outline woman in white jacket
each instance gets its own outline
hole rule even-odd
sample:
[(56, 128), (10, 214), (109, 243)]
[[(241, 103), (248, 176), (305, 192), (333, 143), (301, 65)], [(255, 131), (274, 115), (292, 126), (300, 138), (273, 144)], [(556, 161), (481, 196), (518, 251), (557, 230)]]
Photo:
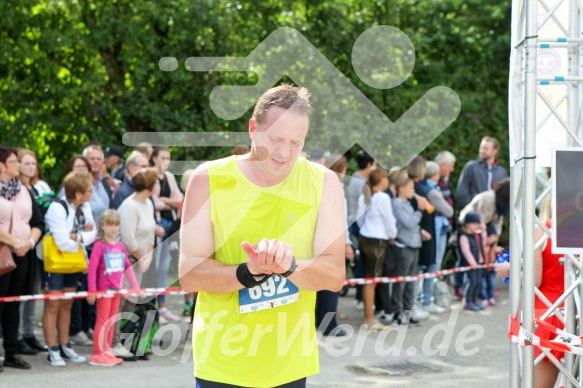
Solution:
[[(359, 246), (364, 266), (366, 278), (372, 278), (381, 276), (384, 262), (386, 246), (390, 240), (394, 239), (397, 235), (396, 221), (392, 212), (392, 205), (389, 195), (385, 192), (388, 188), (389, 182), (386, 170), (378, 168), (369, 175), (368, 183), (363, 188), (363, 193), (359, 199), (359, 207), (358, 214), (364, 214), (357, 221), (360, 228)], [(367, 329), (374, 330), (383, 330), (385, 326), (376, 321), (373, 314), (374, 293), (376, 284), (368, 284), (363, 286), (364, 318), (364, 323)]]
[[(66, 252), (77, 252), (81, 246), (86, 255), (85, 247), (91, 245), (95, 240), (97, 232), (89, 203), (92, 192), (92, 174), (81, 172), (71, 172), (65, 177), (64, 186), (66, 201), (51, 203), (45, 217), (46, 229), (52, 235), (59, 250)], [(64, 359), (76, 363), (86, 362), (86, 358), (78, 355), (71, 347), (69, 341), (69, 330), (71, 314), (72, 299), (68, 300), (45, 300), (42, 322), (46, 344), (49, 347), (47, 361), (51, 366), (66, 366)], [(67, 274), (47, 272), (44, 286), (48, 288), (48, 293), (75, 292), (80, 273)], [(55, 334), (58, 330), (58, 340)]]

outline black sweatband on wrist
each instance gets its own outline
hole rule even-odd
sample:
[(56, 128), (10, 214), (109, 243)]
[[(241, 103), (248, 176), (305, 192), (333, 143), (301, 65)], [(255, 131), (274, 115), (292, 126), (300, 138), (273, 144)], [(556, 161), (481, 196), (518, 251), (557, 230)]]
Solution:
[(277, 274), (278, 276), (287, 278), (288, 277), (294, 273), (298, 266), (296, 260), (295, 256), (292, 257), (292, 262), (290, 266), (289, 270), (284, 273), (280, 274)]
[(237, 267), (236, 274), (237, 279), (244, 287), (248, 288), (252, 288), (256, 286), (260, 285), (267, 281), (270, 277), (269, 275), (263, 274), (258, 275), (254, 275), (250, 272), (248, 268), (247, 263), (242, 263)]

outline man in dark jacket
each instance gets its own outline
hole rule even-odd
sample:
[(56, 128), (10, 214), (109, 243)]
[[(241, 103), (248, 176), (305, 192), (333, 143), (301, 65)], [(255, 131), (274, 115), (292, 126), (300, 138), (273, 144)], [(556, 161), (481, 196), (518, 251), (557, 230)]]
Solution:
[(497, 139), (487, 136), (482, 139), (479, 150), (480, 156), (477, 160), (471, 161), (464, 166), (459, 179), (456, 192), (456, 201), (460, 208), (464, 208), (478, 194), (485, 191), (493, 189), (498, 181), (508, 176), (507, 172), (498, 162), (498, 157), (500, 145)]
[(122, 184), (117, 190), (112, 202), (112, 207), (115, 209), (120, 208), (119, 207), (124, 200), (135, 192), (135, 190), (132, 184), (132, 178), (140, 169), (149, 167), (148, 161), (145, 155), (137, 151), (133, 151), (128, 158), (126, 162), (127, 176), (125, 180)]

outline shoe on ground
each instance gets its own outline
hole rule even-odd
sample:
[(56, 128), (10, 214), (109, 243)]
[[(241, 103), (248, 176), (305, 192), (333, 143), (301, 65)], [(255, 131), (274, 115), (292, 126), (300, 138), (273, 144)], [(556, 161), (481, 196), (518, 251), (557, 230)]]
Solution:
[(117, 344), (111, 348), (111, 354), (116, 357), (133, 357), (133, 354), (120, 343)]
[(479, 311), (481, 310), (479, 306), (473, 303), (466, 303), (465, 307), (464, 305), (464, 310), (473, 311)]
[(374, 315), (375, 320), (384, 321), (392, 321), (393, 317), (394, 314), (390, 313), (385, 313), (384, 310), (381, 310), (381, 311), (375, 314)]
[(104, 354), (99, 354), (101, 355), (92, 355), (89, 360), (89, 365), (95, 366), (106, 367), (111, 367), (119, 364), (120, 363), (115, 360), (117, 359), (111, 358), (109, 357)]
[(3, 362), (3, 367), (8, 367), (20, 369), (30, 369), (31, 365), (23, 359), (21, 355), (16, 355), (14, 356), (5, 356), (5, 358)]
[(18, 350), (19, 354), (28, 355), (36, 355), (39, 351), (29, 346), (24, 339), (20, 339), (22, 340), (18, 340)]
[(89, 339), (85, 332), (81, 331), (80, 332), (72, 336), (71, 335), (69, 339), (71, 343), (71, 344), (83, 346), (92, 346), (94, 342), (90, 339)]
[(87, 361), (87, 358), (83, 356), (78, 355), (69, 345), (60, 345), (59, 348), (60, 346), (61, 357), (66, 360), (68, 360), (75, 363), (83, 363)]
[(374, 314), (374, 318), (376, 319), (380, 319), (380, 317), (385, 315), (385, 314), (384, 310), (380, 310), (380, 311)]
[(159, 325), (165, 325), (169, 323), (168, 320), (161, 315), (159, 317)]
[(182, 315), (186, 317), (189, 317), (191, 314), (192, 310), (192, 306), (188, 304), (185, 304), (184, 306)]
[(414, 318), (412, 314), (396, 314), (394, 318), (391, 323), (392, 326), (396, 326), (412, 324), (419, 324), (420, 322), (419, 320)]
[(111, 358), (112, 359), (119, 364), (122, 364), (124, 362), (123, 358), (117, 357), (111, 352), (104, 352), (103, 354), (107, 357)]
[(455, 294), (459, 299), (459, 300), (463, 300), (464, 296), (464, 292), (462, 287), (458, 288), (456, 288), (454, 292)]
[(94, 330), (90, 328), (86, 333), (86, 334), (89, 339), (93, 340)]
[(497, 305), (497, 301), (493, 298), (490, 298), (488, 301), (488, 305), (491, 306), (495, 306)]
[(388, 328), (389, 327), (381, 323), (377, 320), (373, 320), (372, 322), (363, 322), (362, 325), (363, 326), (365, 330), (372, 331), (380, 331), (384, 330)]
[(61, 367), (66, 366), (66, 363), (62, 358), (59, 350), (54, 351), (50, 349), (48, 349), (48, 353), (46, 361), (49, 365), (54, 366)]
[(410, 317), (409, 318), (409, 323), (412, 324), (420, 324), (421, 321), (416, 319), (412, 316)]
[(435, 305), (437, 304), (432, 303), (431, 304), (425, 305), (422, 306), (422, 310), (428, 313), (432, 313), (437, 314), (445, 312), (446, 310), (445, 308)]
[(338, 329), (338, 327), (335, 328), (327, 332), (324, 332), (323, 335), (326, 336), (331, 336), (342, 337), (347, 335), (347, 334), (346, 330), (340, 329)]
[(380, 315), (379, 314), (378, 318), (376, 317), (379, 321), (383, 321), (390, 322), (393, 320), (394, 314), (392, 313), (384, 313)]
[(167, 309), (164, 309), (166, 310), (160, 311), (160, 318), (164, 318), (169, 322), (180, 322), (181, 320), (182, 319), (178, 317), (173, 314)]
[(27, 345), (30, 347), (39, 351), (45, 352), (49, 349), (48, 348), (47, 346), (40, 343), (37, 338), (34, 335), (30, 337), (25, 337), (23, 338)]
[(426, 312), (416, 306), (413, 309), (410, 319), (410, 323), (415, 323), (412, 321), (421, 321), (425, 320), (429, 318), (429, 313)]

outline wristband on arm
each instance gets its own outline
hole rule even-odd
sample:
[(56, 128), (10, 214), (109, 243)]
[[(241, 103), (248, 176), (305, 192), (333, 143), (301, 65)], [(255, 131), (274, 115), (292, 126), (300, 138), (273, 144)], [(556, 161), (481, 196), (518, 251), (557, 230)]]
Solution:
[(296, 262), (296, 259), (294, 255), (292, 258), (292, 262), (290, 266), (289, 270), (284, 273), (280, 274), (277, 274), (278, 276), (287, 278), (288, 277), (292, 274), (294, 273), (298, 266)]
[(237, 267), (236, 274), (237, 280), (246, 288), (252, 288), (256, 286), (260, 285), (267, 281), (270, 277), (270, 275), (264, 274), (255, 275), (250, 272), (248, 268), (247, 263), (242, 263)]

